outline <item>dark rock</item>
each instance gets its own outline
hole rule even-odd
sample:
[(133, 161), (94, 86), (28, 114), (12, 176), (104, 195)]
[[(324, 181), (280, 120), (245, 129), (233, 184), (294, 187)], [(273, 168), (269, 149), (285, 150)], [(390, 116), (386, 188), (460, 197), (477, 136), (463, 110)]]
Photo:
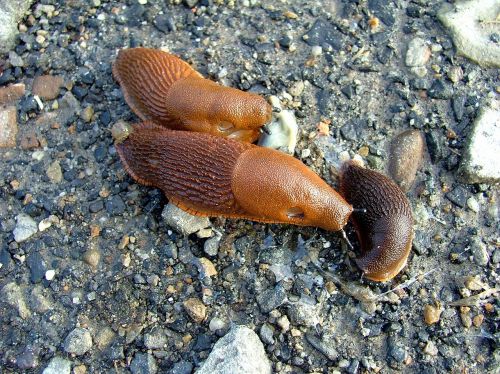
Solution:
[(106, 158), (107, 152), (107, 147), (103, 145), (99, 145), (95, 150), (94, 152), (94, 156), (97, 162), (101, 162)]
[(353, 85), (347, 85), (342, 88), (341, 91), (348, 99), (352, 99), (353, 95), (354, 97), (355, 90)]
[(99, 118), (101, 123), (102, 124), (106, 126), (110, 124), (111, 120), (111, 115), (109, 111), (106, 110), (101, 113)]
[(107, 212), (111, 215), (119, 215), (124, 213), (126, 207), (122, 199), (119, 195), (115, 195), (113, 196), (112, 196), (106, 200), (105, 205)]
[(170, 374), (191, 374), (193, 370), (193, 364), (190, 362), (184, 361), (180, 361), (174, 365), (169, 373)]
[(368, 6), (372, 13), (380, 19), (385, 25), (389, 26), (393, 26), (395, 22), (395, 10), (393, 6), (390, 6), (394, 3), (392, 1), (382, 0), (368, 0)]
[(276, 287), (267, 290), (257, 295), (257, 302), (260, 308), (263, 313), (268, 313), (274, 309), (280, 306), (286, 301), (287, 297), (286, 291), (280, 283)]
[(452, 100), (452, 106), (455, 117), (459, 122), (463, 117), (465, 108), (466, 96), (464, 95), (456, 95)]
[(458, 185), (452, 190), (445, 195), (450, 201), (461, 208), (464, 208), (466, 204), (468, 196), (468, 192), (466, 188), (461, 185)]
[(428, 90), (430, 87), (429, 81), (423, 78), (415, 78), (411, 80), (410, 81), (410, 87), (414, 90)]
[(415, 18), (421, 18), (424, 13), (424, 9), (421, 7), (415, 4), (409, 4), (406, 10), (406, 14), (410, 17)]
[(203, 351), (209, 350), (211, 347), (213, 342), (211, 336), (206, 334), (200, 334), (196, 339), (196, 340), (193, 346), (193, 350), (198, 352)]
[(428, 96), (434, 99), (440, 99), (445, 100), (449, 99), (453, 97), (453, 88), (451, 84), (447, 83), (446, 84), (443, 80), (437, 79), (435, 79), (430, 88), (427, 90)]
[(286, 35), (279, 40), (279, 42), (280, 46), (284, 48), (289, 48), (291, 46), (293, 39), (290, 37)]
[(317, 19), (310, 30), (304, 35), (307, 35), (306, 43), (311, 46), (322, 46), (326, 44), (332, 47), (336, 51), (340, 51), (345, 44), (345, 38), (343, 34), (330, 22), (326, 20), (322, 19)]
[(426, 142), (429, 153), (431, 160), (434, 164), (441, 160), (443, 156), (443, 140), (441, 136), (434, 130), (432, 130), (426, 134)]
[(156, 361), (152, 354), (146, 353), (136, 353), (130, 365), (130, 369), (133, 374), (155, 374), (158, 369)]
[(84, 87), (75, 85), (72, 90), (72, 92), (76, 99), (80, 101), (88, 94), (88, 89)]
[(43, 278), (47, 269), (45, 262), (42, 257), (38, 251), (37, 251), (28, 255), (26, 262), (30, 270), (30, 279), (32, 283), (36, 283), (40, 282)]
[(306, 334), (306, 338), (309, 343), (315, 348), (328, 358), (329, 360), (334, 361), (338, 358), (338, 353), (335, 347), (335, 343), (334, 339), (328, 338), (319, 339), (319, 338), (311, 334)]
[(350, 364), (347, 368), (346, 371), (350, 374), (357, 374), (359, 369), (360, 361), (357, 359), (353, 359)]
[(38, 364), (38, 358), (34, 351), (30, 348), (28, 346), (21, 354), (16, 357), (16, 364), (18, 368), (22, 370), (26, 370), (35, 368)]
[(155, 27), (159, 30), (165, 33), (176, 31), (176, 28), (174, 20), (170, 15), (164, 14), (160, 14), (155, 17), (154, 22)]

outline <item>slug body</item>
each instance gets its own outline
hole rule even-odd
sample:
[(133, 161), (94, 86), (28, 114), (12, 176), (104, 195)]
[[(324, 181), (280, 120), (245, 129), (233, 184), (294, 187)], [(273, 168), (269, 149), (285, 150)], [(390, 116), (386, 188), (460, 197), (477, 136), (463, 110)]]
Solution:
[(369, 279), (377, 281), (387, 281), (396, 276), (405, 265), (411, 248), (413, 237), (413, 221), (411, 207), (409, 202), (405, 195), (397, 185), (388, 178), (379, 173), (362, 167), (353, 162), (348, 162), (342, 167), (340, 192), (345, 199), (356, 208), (364, 208), (365, 212), (353, 212), (351, 219), (355, 227), (361, 245), (362, 255), (355, 261)]
[(222, 136), (249, 142), (255, 141), (258, 137), (260, 127), (271, 120), (272, 107), (260, 96), (220, 85), (203, 77), (188, 64), (177, 57), (162, 51), (145, 48), (133, 48), (120, 51), (113, 67), (113, 74), (123, 90), (125, 99), (133, 111), (144, 121), (150, 121), (170, 129), (203, 132), (218, 136)]
[(278, 151), (208, 134), (169, 130), (155, 124), (146, 122), (127, 129), (128, 136), (115, 146), (127, 171), (140, 183), (160, 188), (171, 201), (182, 209), (197, 215), (243, 218), (261, 222), (284, 223), (306, 226), (315, 226), (334, 231), (340, 230), (346, 223), (353, 209), (341, 196), (301, 162), (294, 158)]

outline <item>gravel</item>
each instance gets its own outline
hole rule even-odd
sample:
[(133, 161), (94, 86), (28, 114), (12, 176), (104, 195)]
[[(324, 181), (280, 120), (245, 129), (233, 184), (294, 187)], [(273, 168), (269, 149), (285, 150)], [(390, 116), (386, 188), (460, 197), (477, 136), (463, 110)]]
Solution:
[[(490, 0), (461, 2), (381, 0), (324, 2), (316, 0), (268, 2), (258, 0), (230, 1), (71, 1), (39, 0), (1, 30), (12, 29), (14, 37), (0, 60), (0, 350), (0, 367), (6, 372), (104, 373), (118, 371), (190, 373), (200, 370), (263, 364), (263, 372), (317, 373), (494, 371), (500, 361), (497, 337), (500, 252), (498, 248), (500, 226), (497, 124), (499, 87), (497, 70), (486, 67), (497, 63), (479, 57), (495, 54), (499, 45), (495, 10), (487, 10)], [(277, 98), (299, 127), (294, 138), (284, 133), (285, 147), (293, 145), (293, 154), (336, 189), (341, 162), (356, 156), (369, 166), (393, 176), (405, 189), (415, 216), (415, 239), (407, 267), (391, 282), (380, 284), (364, 279), (354, 260), (359, 254), (359, 244), (350, 223), (344, 228), (354, 248), (347, 247), (340, 234), (307, 227), (185, 215), (170, 204), (160, 190), (136, 183), (124, 170), (113, 143), (111, 127), (120, 121), (132, 124), (140, 121), (127, 105), (110, 69), (119, 49), (135, 46), (161, 48), (181, 57), (208, 78), (227, 86)], [(467, 6), (468, 12), (458, 28), (449, 27), (443, 16), (454, 18)], [(465, 58), (467, 48), (481, 53)]]

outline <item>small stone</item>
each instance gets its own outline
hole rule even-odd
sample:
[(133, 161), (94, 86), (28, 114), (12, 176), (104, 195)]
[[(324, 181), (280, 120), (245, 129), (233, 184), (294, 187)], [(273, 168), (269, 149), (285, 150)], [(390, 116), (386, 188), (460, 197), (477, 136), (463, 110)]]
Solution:
[(155, 17), (154, 22), (155, 27), (159, 30), (165, 33), (176, 31), (175, 21), (174, 20), (170, 15), (164, 14), (160, 14)]
[(434, 342), (430, 340), (429, 340), (424, 348), (424, 353), (429, 355), (432, 356), (437, 356), (438, 352), (438, 350)]
[(318, 57), (323, 54), (322, 53), (323, 51), (321, 46), (316, 45), (311, 48), (311, 56), (314, 57)]
[(114, 215), (114, 216), (123, 214), (126, 208), (126, 207), (122, 199), (119, 195), (113, 195), (106, 200), (105, 205), (107, 211), (110, 215)]
[(37, 148), (40, 146), (40, 143), (35, 132), (33, 130), (29, 130), (23, 134), (20, 140), (20, 145), (21, 149), (25, 150), (29, 150)]
[(436, 323), (439, 322), (442, 311), (442, 308), (438, 305), (431, 305), (427, 304), (424, 308), (424, 318), (425, 322), (427, 325), (431, 325)]
[(301, 300), (290, 304), (290, 306), (287, 311), (288, 316), (293, 325), (302, 325), (311, 327), (315, 327), (320, 321), (318, 313), (318, 309), (316, 305), (314, 305), (312, 299), (311, 301), (307, 300), (307, 301), (301, 299)]
[(467, 199), (467, 205), (473, 212), (478, 213), (480, 209), (480, 207), (479, 203), (475, 197), (469, 197), (471, 198)]
[(500, 182), (500, 168), (498, 165), (497, 159), (500, 152), (500, 101), (496, 100), (484, 106), (475, 121), (472, 129), (469, 134), (458, 172), (459, 178), (466, 183), (496, 183)]
[(61, 88), (64, 83), (64, 79), (60, 76), (42, 75), (44, 76), (39, 76), (34, 79), (32, 88), (33, 94), (38, 96), (43, 99), (48, 100), (52, 100), (58, 97)]
[(475, 263), (482, 266), (486, 266), (488, 264), (489, 260), (489, 256), (486, 245), (482, 242), (482, 240), (476, 237), (474, 237), (471, 241), (471, 245), (470, 247), (473, 258)]
[(81, 117), (83, 121), (88, 123), (91, 122), (92, 118), (93, 118), (94, 110), (92, 106), (88, 106), (84, 108), (80, 114), (80, 118)]
[(184, 308), (189, 316), (193, 319), (194, 322), (199, 323), (203, 322), (206, 316), (206, 307), (202, 302), (202, 301), (197, 298), (191, 298), (183, 302), (183, 304)]
[(193, 364), (190, 362), (184, 361), (180, 361), (174, 365), (169, 373), (170, 374), (192, 374), (193, 370)]
[(22, 58), (14, 51), (10, 51), (9, 54), (9, 60), (12, 66), (17, 67), (22, 67), (24, 66), (24, 62)]
[(463, 77), (463, 71), (461, 67), (459, 66), (452, 66), (449, 70), (447, 74), (449, 79), (454, 83), (458, 83)]
[(225, 321), (222, 319), (217, 317), (213, 317), (209, 324), (209, 328), (211, 332), (216, 332), (217, 330), (221, 330), (225, 329), (227, 325)]
[(47, 169), (46, 173), (51, 182), (57, 184), (61, 182), (63, 177), (62, 170), (60, 164), (58, 160), (56, 160), (51, 163)]
[(265, 323), (261, 326), (260, 333), (260, 337), (264, 343), (269, 344), (274, 344), (274, 336), (273, 338), (274, 333), (274, 329), (269, 323)]
[(473, 319), (473, 325), (476, 327), (480, 327), (482, 324), (484, 320), (484, 315), (482, 314), (477, 314)]
[(268, 313), (282, 305), (287, 299), (287, 295), (285, 290), (281, 284), (278, 284), (276, 287), (268, 289), (265, 291), (257, 295), (257, 302), (259, 306), (262, 313)]
[(171, 227), (177, 231), (185, 235), (189, 235), (209, 226), (210, 226), (210, 220), (206, 217), (194, 216), (184, 211), (171, 203), (168, 203), (163, 210), (162, 217), (167, 225)]
[(406, 192), (410, 190), (416, 177), (416, 173), (422, 161), (423, 149), (424, 146), (423, 137), (420, 131), (416, 130), (408, 130), (395, 137), (391, 144), (389, 162), (389, 172), (393, 180), (400, 186), (402, 190)]
[(16, 226), (13, 231), (14, 240), (19, 243), (28, 240), (32, 236), (37, 233), (38, 229), (38, 224), (28, 215), (23, 213), (16, 216)]
[(15, 147), (16, 145), (16, 138), (18, 130), (17, 121), (17, 111), (15, 106), (11, 106), (4, 108), (0, 108), (0, 148)]
[(428, 61), (431, 55), (431, 51), (424, 40), (420, 38), (416, 37), (409, 42), (405, 62), (408, 67), (413, 67), (424, 66)]
[(157, 373), (158, 369), (156, 360), (152, 354), (148, 353), (136, 353), (130, 365), (130, 369), (133, 374), (153, 374)]
[(71, 361), (62, 357), (54, 356), (50, 361), (47, 367), (43, 370), (42, 374), (70, 374), (71, 372)]
[(24, 96), (25, 92), (25, 83), (17, 83), (4, 87), (0, 87), (0, 106), (4, 106), (15, 105), (20, 98)]
[(95, 269), (97, 268), (100, 261), (101, 255), (100, 250), (93, 246), (90, 248), (84, 253), (83, 258), (84, 262), (91, 266), (91, 267)]
[(47, 270), (45, 274), (45, 279), (48, 281), (52, 281), (54, 279), (55, 275), (55, 270), (51, 269), (52, 270)]
[(461, 321), (464, 327), (469, 328), (472, 326), (472, 318), (470, 314), (470, 307), (465, 306), (461, 306), (463, 307), (460, 307), (460, 315)]
[(5, 284), (1, 291), (1, 296), (3, 300), (12, 307), (16, 309), (19, 315), (22, 319), (26, 319), (31, 316), (31, 312), (29, 309), (24, 296), (23, 291), (20, 286), (13, 282)]
[(149, 349), (164, 349), (165, 347), (168, 343), (168, 338), (164, 330), (158, 327), (153, 329), (150, 333), (145, 334), (144, 339), (144, 345)]
[(84, 365), (78, 365), (73, 368), (73, 374), (86, 374), (87, 372), (87, 367)]
[(213, 263), (208, 259), (204, 257), (199, 259), (200, 267), (202, 278), (209, 277), (211, 277), (217, 275), (217, 271)]
[(23, 371), (35, 368), (38, 364), (38, 358), (36, 354), (32, 348), (30, 347), (26, 347), (26, 349), (20, 354), (16, 357), (16, 366)]
[(217, 255), (222, 235), (216, 233), (216, 235), (215, 236), (211, 238), (206, 240), (204, 244), (204, 252), (208, 255), (212, 257), (218, 256)]
[(201, 366), (197, 374), (227, 373), (250, 374), (271, 374), (272, 370), (271, 364), (265, 353), (265, 348), (255, 332), (244, 326), (234, 326), (227, 334), (216, 343), (207, 359)]
[(304, 81), (301, 80), (296, 82), (290, 87), (289, 92), (293, 97), (297, 97), (301, 96), (304, 90), (305, 86)]
[(428, 96), (434, 99), (436, 99), (447, 100), (452, 98), (454, 93), (453, 88), (450, 84), (441, 79), (435, 79), (430, 88), (427, 91)]
[(333, 361), (337, 360), (338, 356), (338, 352), (335, 348), (335, 341), (332, 337), (320, 339), (315, 336), (311, 334), (306, 334), (306, 338), (309, 343), (316, 349), (326, 356), (329, 360)]
[(282, 315), (284, 316), (279, 317), (277, 321), (278, 326), (280, 327), (283, 333), (285, 333), (289, 331), (290, 327), (290, 322), (287, 316), (286, 315)]
[(64, 348), (65, 352), (79, 356), (84, 354), (89, 351), (92, 347), (92, 338), (89, 331), (83, 328), (76, 328), (69, 333), (64, 342)]

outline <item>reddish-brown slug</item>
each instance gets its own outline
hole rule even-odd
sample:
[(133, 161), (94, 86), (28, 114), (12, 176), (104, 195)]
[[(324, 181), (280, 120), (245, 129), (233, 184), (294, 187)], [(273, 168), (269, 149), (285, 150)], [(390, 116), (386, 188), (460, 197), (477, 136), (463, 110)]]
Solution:
[(162, 189), (171, 202), (190, 213), (198, 215), (243, 218), (262, 222), (285, 223), (306, 226), (315, 226), (334, 231), (340, 230), (346, 224), (353, 208), (318, 176), (297, 159), (275, 150), (208, 134), (170, 130), (150, 122), (146, 122), (132, 126), (123, 126), (115, 131), (116, 147), (121, 160), (129, 174), (139, 183), (156, 187)]
[(188, 64), (177, 57), (162, 51), (144, 48), (121, 49), (113, 66), (113, 75), (121, 86), (125, 99), (133, 111), (144, 121), (150, 121), (174, 130), (185, 130), (208, 133), (214, 135), (227, 137), (249, 142), (253, 142), (258, 138), (259, 128), (271, 119), (272, 109), (265, 99), (258, 95), (223, 86), (204, 78)]
[(378, 281), (387, 281), (396, 276), (405, 265), (411, 248), (413, 236), (413, 221), (410, 203), (400, 188), (388, 178), (381, 174), (358, 165), (354, 161), (346, 162), (342, 167), (340, 193), (346, 200), (356, 208), (362, 208), (364, 212), (355, 210), (351, 216), (351, 220), (355, 227), (361, 247), (362, 255), (356, 261), (368, 279)]

